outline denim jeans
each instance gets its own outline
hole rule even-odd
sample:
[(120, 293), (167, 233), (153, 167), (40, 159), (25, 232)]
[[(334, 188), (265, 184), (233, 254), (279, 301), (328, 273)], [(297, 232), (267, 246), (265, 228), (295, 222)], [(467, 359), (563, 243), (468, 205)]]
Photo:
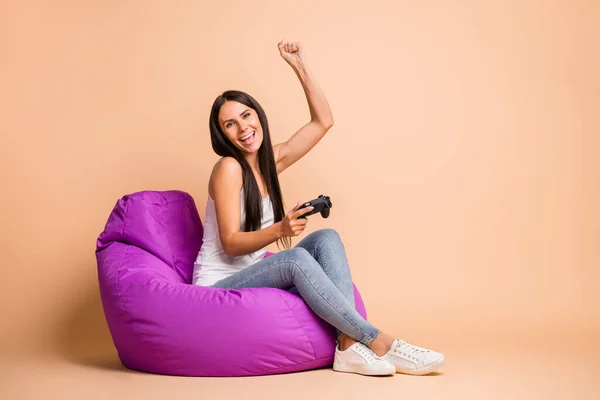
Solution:
[(270, 287), (298, 292), (305, 302), (316, 314), (335, 328), (338, 340), (342, 332), (365, 345), (369, 345), (373, 341), (380, 331), (363, 318), (355, 309), (354, 293), (350, 271), (344, 246), (337, 232), (331, 229), (321, 229), (309, 234), (293, 248), (279, 252), (257, 262), (234, 274), (215, 283), (212, 287), (234, 289), (253, 287)]

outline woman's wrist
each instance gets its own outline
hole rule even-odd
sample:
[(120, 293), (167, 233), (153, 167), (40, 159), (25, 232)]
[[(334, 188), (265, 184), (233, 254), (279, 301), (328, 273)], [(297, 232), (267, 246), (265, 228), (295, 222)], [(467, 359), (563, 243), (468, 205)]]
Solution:
[(292, 65), (292, 69), (297, 73), (302, 73), (307, 71), (308, 69), (308, 65), (305, 63), (307, 62), (299, 61)]
[(271, 225), (271, 228), (276, 239), (277, 240), (283, 237), (283, 235), (281, 227), (282, 226), (281, 222), (278, 222)]

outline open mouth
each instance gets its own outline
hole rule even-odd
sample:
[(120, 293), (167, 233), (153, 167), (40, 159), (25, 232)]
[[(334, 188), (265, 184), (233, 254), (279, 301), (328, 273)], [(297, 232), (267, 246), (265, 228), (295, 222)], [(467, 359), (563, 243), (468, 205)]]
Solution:
[(254, 142), (256, 133), (256, 131), (252, 131), (250, 134), (240, 139), (240, 141), (244, 143), (244, 145), (250, 145)]

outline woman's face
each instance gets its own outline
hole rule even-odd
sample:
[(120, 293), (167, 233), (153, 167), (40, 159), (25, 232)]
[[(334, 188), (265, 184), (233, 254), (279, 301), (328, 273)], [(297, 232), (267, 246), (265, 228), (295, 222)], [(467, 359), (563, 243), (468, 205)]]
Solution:
[(244, 153), (252, 153), (257, 152), (261, 145), (263, 140), (263, 131), (257, 114), (255, 110), (241, 103), (234, 101), (227, 101), (222, 106), (219, 113), (219, 123), (222, 130), (226, 137), (238, 148)]

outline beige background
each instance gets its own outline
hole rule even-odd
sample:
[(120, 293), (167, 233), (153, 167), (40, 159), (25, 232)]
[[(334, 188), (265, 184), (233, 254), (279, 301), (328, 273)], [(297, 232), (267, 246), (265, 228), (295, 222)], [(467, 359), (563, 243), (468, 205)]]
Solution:
[(572, 345), (586, 354), (598, 354), (600, 327), (600, 160), (600, 151), (599, 3), (594, 1), (315, 1), (290, 2), (270, 1), (199, 2), (195, 1), (12, 1), (2, 1), (0, 16), (1, 252), (2, 256), (0, 352), (13, 383), (33, 397), (36, 385), (23, 384), (33, 370), (14, 368), (14, 360), (64, 360), (93, 368), (111, 364), (121, 374), (99, 301), (94, 245), (117, 198), (139, 190), (183, 190), (191, 193), (204, 220), (208, 176), (217, 157), (210, 146), (208, 115), (213, 99), (225, 89), (241, 89), (255, 96), (267, 111), (274, 142), (286, 140), (310, 118), (298, 78), (278, 54), (276, 43), (282, 38), (303, 43), (308, 62), (330, 102), (336, 124), (313, 151), (280, 176), (287, 207), (322, 193), (331, 196), (334, 206), (330, 219), (311, 218), (306, 233), (325, 227), (335, 228), (344, 239), (356, 283), (363, 294), (371, 320), (390, 333), (448, 353), (445, 378), (451, 377), (452, 365), (484, 348), (502, 351), (503, 346), (546, 346), (547, 354)]

